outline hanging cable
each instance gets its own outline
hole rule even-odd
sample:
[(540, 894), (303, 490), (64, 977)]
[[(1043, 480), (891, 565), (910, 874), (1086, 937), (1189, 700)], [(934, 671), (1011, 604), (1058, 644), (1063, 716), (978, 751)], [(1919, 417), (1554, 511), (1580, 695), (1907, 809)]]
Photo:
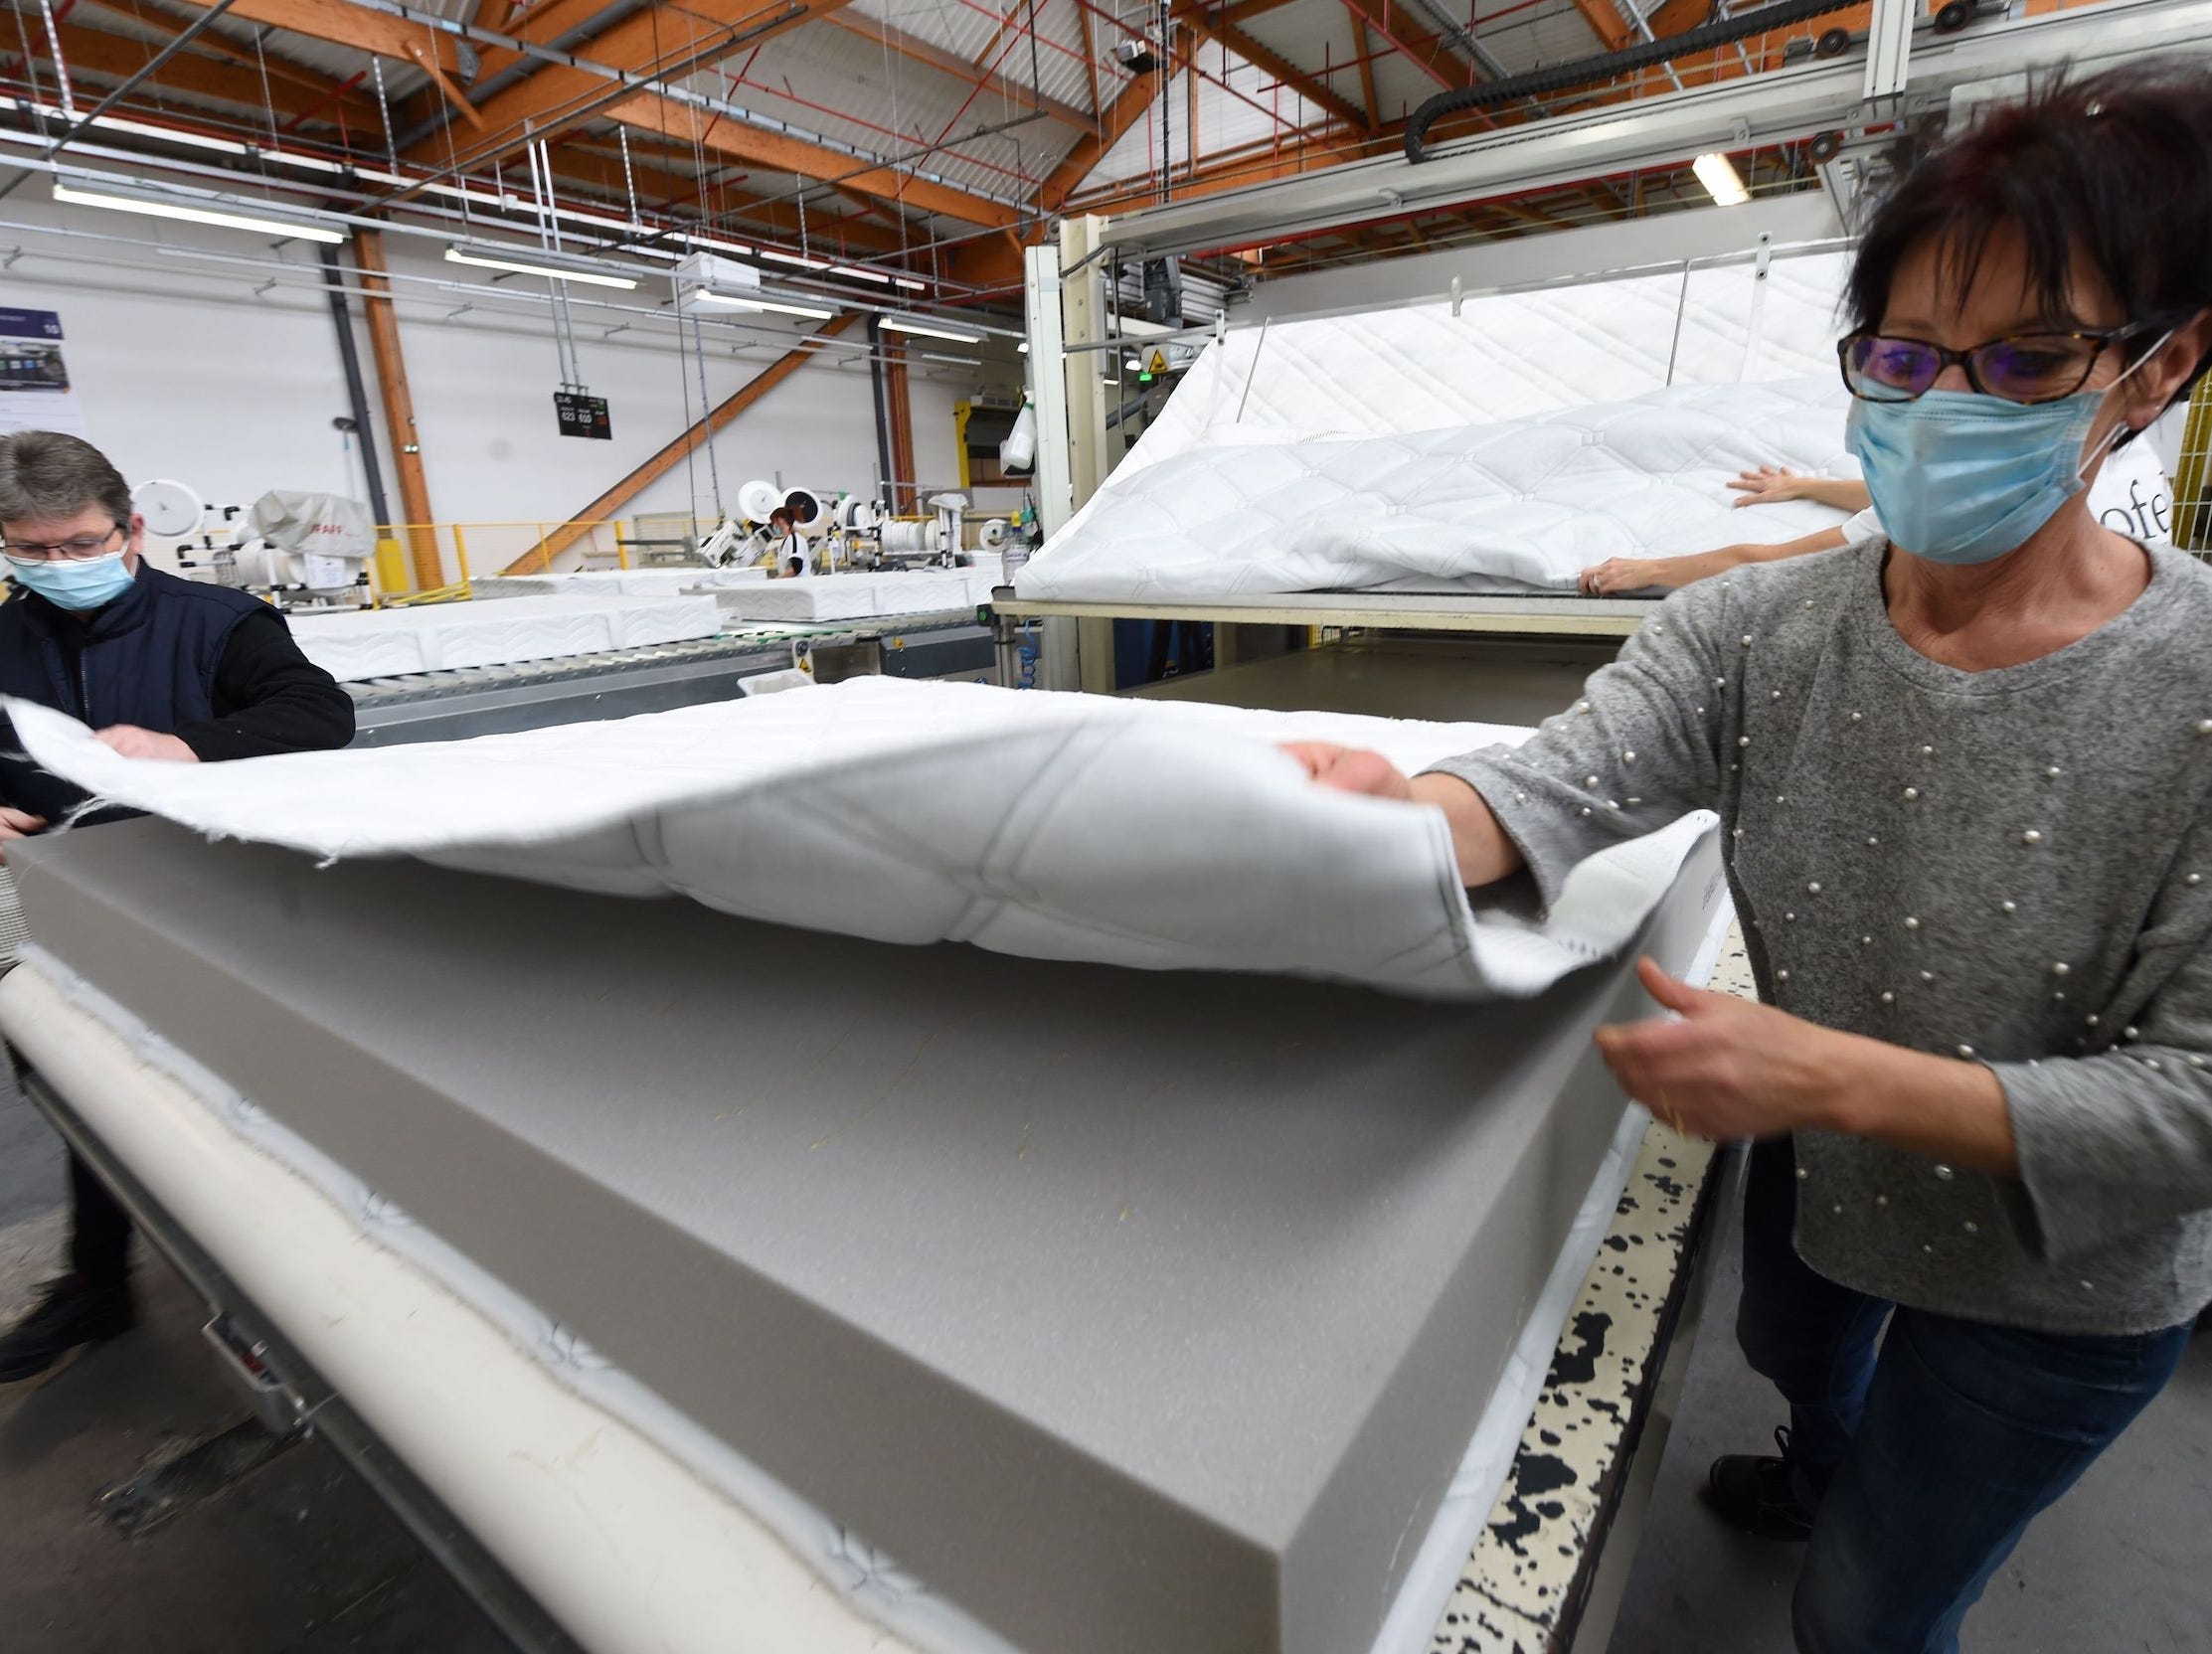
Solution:
[[(389, 171), (395, 177), (399, 176), (399, 160), (384, 77), (381, 57), (372, 55), (371, 66), (375, 95), (384, 132)], [(465, 223), (466, 193), (464, 188), (462, 199)]]
[(618, 135), (630, 224), (635, 227), (641, 223), (633, 174), (626, 125), (617, 125), (616, 130)]
[(692, 318), (701, 400), (702, 440), (707, 453), (714, 504), (718, 521), (726, 514), (719, 482), (719, 469), (715, 446), (716, 431), (712, 428), (711, 414), (712, 406), (707, 387), (705, 349), (699, 318), (695, 309)]
[(74, 122), (78, 118), (72, 84), (58, 33), (58, 26), (49, 0), (40, 0), (40, 7), (54, 63), (62, 110), (66, 118)]

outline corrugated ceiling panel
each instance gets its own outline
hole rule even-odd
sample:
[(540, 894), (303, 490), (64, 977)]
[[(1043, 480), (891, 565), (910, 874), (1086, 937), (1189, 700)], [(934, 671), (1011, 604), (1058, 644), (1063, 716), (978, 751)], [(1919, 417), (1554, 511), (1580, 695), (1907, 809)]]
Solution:
[(1428, 98), (1443, 89), (1435, 80), (1402, 54), (1392, 51), (1375, 62), (1378, 99), (1385, 122), (1401, 119)]
[[(808, 29), (777, 37), (747, 65), (746, 55), (732, 60), (722, 72), (690, 79), (698, 89), (881, 157), (901, 156), (1017, 116), (1024, 111), (990, 92), (979, 92), (944, 74), (893, 54), (887, 63), (882, 52), (837, 31)], [(916, 160), (915, 166), (957, 186), (1025, 199), (1074, 137), (1069, 127), (1039, 119), (1004, 132), (970, 138)]]
[(1515, 14), (1488, 28), (1478, 29), (1478, 38), (1515, 73), (1569, 62), (1596, 55), (1607, 50), (1590, 24), (1570, 0), (1561, 0), (1556, 4)]
[[(913, 36), (916, 40), (1000, 74), (1021, 85), (1040, 84), (1045, 95), (1078, 108), (1091, 107), (1091, 77), (1085, 61), (1081, 20), (1075, 0), (1041, 0), (1036, 9), (1036, 51), (1032, 53), (1029, 33), (1030, 7), (1026, 4), (1006, 8), (986, 0), (854, 0), (849, 11)], [(806, 32), (818, 34), (846, 34), (849, 48), (881, 59), (885, 49), (833, 28)]]
[[(1196, 92), (1197, 153), (1202, 163), (1207, 156), (1260, 144), (1324, 119), (1326, 113), (1246, 61), (1206, 41), (1193, 55), (1201, 70)], [(1133, 125), (1102, 160), (1086, 182), (1092, 185), (1143, 177), (1157, 168), (1162, 146), (1162, 100), (1155, 99), (1144, 119)], [(1171, 81), (1165, 137), (1171, 165), (1189, 165), (1192, 93), (1188, 79), (1180, 73)]]
[(1362, 105), (1364, 97), (1350, 16), (1337, 0), (1301, 0), (1296, 4), (1246, 19), (1236, 27), (1300, 68), (1355, 105)]

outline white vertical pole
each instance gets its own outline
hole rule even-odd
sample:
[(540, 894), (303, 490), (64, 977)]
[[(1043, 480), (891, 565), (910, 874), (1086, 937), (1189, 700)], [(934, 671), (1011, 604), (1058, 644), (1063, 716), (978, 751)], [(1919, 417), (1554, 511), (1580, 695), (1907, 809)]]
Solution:
[(1909, 61), (1914, 26), (1919, 12), (1918, 0), (1873, 0), (1862, 95), (1868, 100), (1878, 102), (1894, 99), (1904, 91), (1909, 76)]

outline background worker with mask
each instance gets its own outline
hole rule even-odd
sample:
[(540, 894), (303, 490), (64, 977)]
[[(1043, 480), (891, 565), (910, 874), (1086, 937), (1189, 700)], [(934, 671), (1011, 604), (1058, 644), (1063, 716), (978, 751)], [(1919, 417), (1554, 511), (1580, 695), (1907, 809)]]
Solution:
[[(175, 761), (214, 761), (346, 745), (354, 734), (354, 704), (329, 676), (303, 657), (278, 612), (245, 592), (181, 579), (143, 562), (143, 528), (122, 475), (96, 448), (73, 435), (31, 430), (0, 438), (0, 537), (14, 589), (0, 608), (0, 693), (53, 707), (94, 728), (100, 741), (124, 756)], [(0, 1341), (0, 1384), (34, 1376), (76, 1346), (122, 1332), (134, 1319), (128, 1273), (129, 1222), (103, 1186), (72, 1156), (74, 1221), (69, 1273), (46, 1286), (32, 1311)], [(14, 734), (0, 720), (0, 848), (64, 823), (89, 825), (126, 812), (85, 810), (85, 794), (19, 757)]]

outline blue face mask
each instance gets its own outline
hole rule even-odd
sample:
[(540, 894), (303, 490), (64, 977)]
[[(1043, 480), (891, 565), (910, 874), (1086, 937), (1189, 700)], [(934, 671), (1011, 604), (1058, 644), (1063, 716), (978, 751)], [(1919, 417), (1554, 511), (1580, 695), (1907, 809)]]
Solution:
[[(1886, 533), (1895, 544), (1924, 559), (1954, 565), (1978, 565), (2014, 552), (2049, 521), (2066, 501), (2086, 489), (2085, 471), (2127, 427), (2119, 423), (2094, 454), (2083, 451), (2108, 394), (2135, 370), (2131, 366), (2115, 384), (2050, 402), (2025, 405), (1975, 393), (1931, 390), (1912, 402), (1885, 403), (1854, 400), (1846, 422), (1846, 444), (1862, 465), (1866, 485)], [(2134, 364), (2149, 360), (2165, 341), (2161, 339)]]
[(14, 579), (26, 588), (62, 608), (80, 612), (99, 608), (129, 590), (135, 578), (126, 565), (126, 553), (118, 552), (113, 555), (84, 560), (49, 561), (28, 565), (9, 565)]

